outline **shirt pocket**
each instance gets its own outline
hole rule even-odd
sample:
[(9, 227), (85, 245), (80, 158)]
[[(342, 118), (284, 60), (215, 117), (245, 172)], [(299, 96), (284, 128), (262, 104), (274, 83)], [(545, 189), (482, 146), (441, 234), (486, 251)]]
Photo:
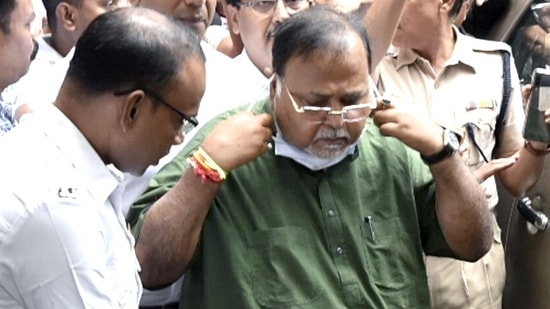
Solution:
[(383, 218), (377, 217), (371, 217), (361, 225), (361, 231), (366, 257), (370, 279), (373, 280), (380, 294), (384, 297), (390, 308), (413, 308), (415, 303), (414, 300), (414, 280), (410, 278), (415, 276), (415, 267), (422, 267), (421, 265), (415, 266), (415, 261), (410, 260), (415, 256), (410, 251), (415, 249), (411, 244), (415, 242), (408, 238), (404, 231), (403, 225), (398, 217)]
[[(465, 124), (465, 126), (469, 126), (472, 130), (468, 130), (468, 154), (467, 165), (470, 167), (480, 167), (485, 161), (483, 157), (490, 161), (492, 157), (492, 153), (495, 141), (495, 135), (496, 113), (491, 109), (476, 109), (468, 112), (467, 116), (470, 121)], [(483, 155), (480, 153), (480, 149), (483, 153)], [(476, 143), (479, 148), (476, 147)]]
[(249, 250), (252, 287), (256, 301), (264, 308), (315, 308), (314, 304), (321, 296), (321, 287), (311, 275), (311, 270), (322, 268), (315, 255), (311, 237), (307, 230), (299, 227), (279, 227), (266, 230), (262, 230), (251, 233), (248, 237), (248, 250)]

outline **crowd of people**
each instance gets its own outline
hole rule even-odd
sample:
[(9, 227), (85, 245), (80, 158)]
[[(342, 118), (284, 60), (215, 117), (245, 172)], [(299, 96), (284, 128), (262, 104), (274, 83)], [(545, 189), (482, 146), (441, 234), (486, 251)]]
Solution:
[[(0, 308), (374, 308), (501, 309), (506, 274), (500, 230), (493, 211), (498, 201), (495, 178), (515, 197), (526, 193), (539, 179), (550, 145), (523, 137), (525, 97), (509, 45), (476, 38), (460, 31), (468, 11), (486, 1), (460, 0), (226, 0), (42, 0), (46, 17), (43, 31), (32, 30), (36, 10), (31, 0), (1, 0), (0, 13)], [(550, 124), (550, 110), (544, 117)]]

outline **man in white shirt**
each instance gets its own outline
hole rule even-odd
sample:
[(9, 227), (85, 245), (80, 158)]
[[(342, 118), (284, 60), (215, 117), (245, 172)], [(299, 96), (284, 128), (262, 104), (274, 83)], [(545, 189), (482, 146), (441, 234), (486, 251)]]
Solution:
[[(199, 123), (203, 124), (216, 115), (246, 102), (262, 99), (265, 94), (259, 95), (253, 91), (254, 87), (245, 83), (235, 75), (239, 68), (232, 59), (217, 51), (202, 39), (201, 46), (206, 58), (206, 86), (205, 93), (202, 99), (197, 117)], [(179, 0), (133, 0), (132, 5), (150, 8), (173, 17), (178, 21), (193, 28), (200, 38), (203, 38), (207, 28), (211, 23), (215, 10), (216, 0), (183, 1)], [(122, 199), (124, 212), (126, 213), (135, 200), (147, 187), (151, 178), (181, 150), (186, 143), (179, 145), (174, 145), (168, 154), (161, 159), (157, 165), (149, 167), (145, 173), (138, 177), (130, 175), (125, 175)], [(141, 302), (142, 308), (177, 308), (180, 294), (182, 280), (178, 280), (173, 285), (154, 291), (145, 290)], [(193, 130), (186, 133), (186, 140), (197, 131)]]
[(405, 1), (399, 0), (376, 1), (370, 5), (370, 0), (356, 1), (347, 0), (327, 1), (297, 0), (227, 0), (227, 17), (232, 27), (230, 31), (241, 37), (244, 47), (242, 53), (234, 59), (239, 65), (239, 69), (235, 74), (235, 78), (239, 79), (241, 83), (248, 85), (248, 91), (254, 92), (256, 96), (266, 97), (269, 93), (268, 81), (272, 74), (272, 57), (271, 52), (274, 34), (282, 23), (293, 15), (309, 7), (316, 2), (329, 4), (335, 6), (345, 14), (357, 9), (362, 2), (369, 3), (369, 8), (363, 16), (359, 16), (366, 27), (372, 42), (372, 67), (376, 66), (382, 58), (389, 46)]
[(196, 124), (195, 116), (204, 90), (204, 58), (196, 34), (162, 15), (147, 9), (121, 9), (103, 15), (91, 23), (78, 42), (74, 56), (55, 103), (48, 108), (28, 115), (20, 125), (4, 136), (0, 142), (0, 243), (0, 308), (137, 308), (142, 289), (138, 274), (139, 266), (135, 257), (133, 237), (128, 230), (122, 210), (118, 187), (122, 171), (138, 175), (168, 152), (170, 145), (183, 142), (182, 123)]
[(35, 37), (38, 44), (38, 52), (27, 73), (14, 86), (14, 92), (18, 98), (14, 113), (17, 120), (24, 114), (30, 111), (38, 109), (54, 101), (62, 82), (72, 55), (71, 51), (80, 36), (93, 19), (102, 14), (116, 8), (128, 6), (128, 0), (42, 0), (46, 12), (50, 33)]
[(12, 104), (14, 100), (5, 94), (1, 94), (9, 85), (14, 83), (18, 80), (28, 71), (31, 60), (31, 55), (34, 48), (32, 40), (32, 35), (29, 27), (35, 16), (31, 0), (2, 0), (0, 3), (0, 136), (11, 129), (15, 123), (12, 108)]

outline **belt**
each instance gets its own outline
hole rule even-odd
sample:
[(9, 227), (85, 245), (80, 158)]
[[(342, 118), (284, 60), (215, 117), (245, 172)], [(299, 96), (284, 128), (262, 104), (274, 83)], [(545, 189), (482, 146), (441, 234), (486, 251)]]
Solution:
[(163, 305), (157, 306), (140, 306), (139, 309), (178, 309), (179, 307), (179, 303), (177, 302), (173, 303), (171, 303)]

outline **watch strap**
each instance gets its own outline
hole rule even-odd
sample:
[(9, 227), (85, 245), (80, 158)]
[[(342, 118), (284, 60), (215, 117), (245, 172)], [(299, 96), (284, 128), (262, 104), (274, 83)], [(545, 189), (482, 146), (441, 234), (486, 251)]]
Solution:
[(443, 134), (443, 140), (444, 144), (442, 150), (435, 154), (427, 156), (422, 154), (421, 155), (422, 160), (427, 164), (430, 165), (436, 164), (443, 161), (448, 158), (452, 156), (458, 149), (458, 145), (453, 144), (450, 139), (450, 134), (457, 134), (448, 129), (444, 129)]

